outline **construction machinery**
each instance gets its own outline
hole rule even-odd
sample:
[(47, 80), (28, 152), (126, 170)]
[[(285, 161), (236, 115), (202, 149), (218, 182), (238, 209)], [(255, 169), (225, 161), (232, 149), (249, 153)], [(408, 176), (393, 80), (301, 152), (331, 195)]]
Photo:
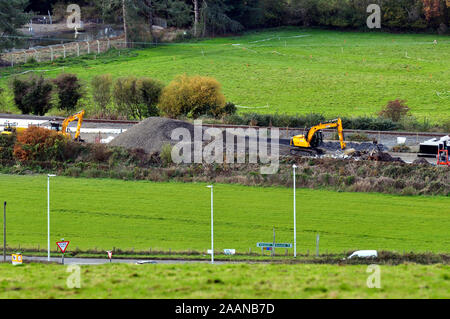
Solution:
[(291, 148), (290, 153), (293, 155), (306, 155), (306, 156), (323, 154), (323, 151), (319, 148), (323, 141), (323, 134), (321, 130), (325, 129), (336, 128), (338, 132), (340, 143), (341, 148), (343, 151), (346, 147), (346, 143), (344, 141), (343, 129), (342, 122), (340, 118), (334, 120), (314, 126), (306, 130), (305, 134), (295, 136), (291, 138), (290, 144)]
[(20, 132), (24, 131), (27, 128), (17, 127), (17, 123), (6, 122), (4, 125), (4, 129), (1, 133), (1, 135), (11, 135)]
[(62, 123), (62, 125), (58, 122), (53, 122), (55, 121), (50, 122), (50, 126), (52, 130), (55, 130), (59, 132), (63, 135), (68, 138), (71, 138), (71, 134), (67, 131), (67, 129), (70, 123), (76, 120), (78, 120), (77, 127), (74, 138), (72, 138), (76, 141), (84, 142), (83, 141), (80, 137), (81, 127), (83, 120), (83, 119), (85, 112), (84, 110), (81, 111), (65, 119)]

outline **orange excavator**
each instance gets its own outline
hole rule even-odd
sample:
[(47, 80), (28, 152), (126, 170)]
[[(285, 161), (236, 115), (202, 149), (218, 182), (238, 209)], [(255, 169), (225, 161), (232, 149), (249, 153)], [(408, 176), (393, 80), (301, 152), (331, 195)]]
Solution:
[(291, 138), (290, 144), (291, 148), (290, 153), (293, 155), (316, 155), (324, 153), (319, 147), (323, 141), (323, 136), (322, 129), (337, 128), (338, 133), (340, 142), (341, 149), (343, 150), (346, 148), (346, 144), (344, 141), (343, 129), (342, 120), (339, 118), (334, 120), (314, 126), (308, 129), (304, 134), (295, 136)]
[(83, 120), (83, 119), (85, 112), (84, 110), (83, 110), (71, 116), (70, 116), (63, 121), (62, 126), (60, 123), (56, 122), (50, 122), (51, 128), (53, 130), (55, 130), (59, 132), (63, 135), (68, 138), (71, 138), (71, 134), (67, 131), (68, 125), (73, 121), (78, 120), (77, 129), (74, 138), (75, 141), (78, 141), (83, 142), (83, 141), (80, 137), (81, 127)]

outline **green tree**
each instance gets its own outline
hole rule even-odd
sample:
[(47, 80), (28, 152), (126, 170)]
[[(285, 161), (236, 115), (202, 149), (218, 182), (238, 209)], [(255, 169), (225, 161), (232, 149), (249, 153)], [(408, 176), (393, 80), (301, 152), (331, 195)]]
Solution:
[(103, 75), (97, 75), (93, 77), (91, 81), (92, 93), (92, 97), (94, 102), (103, 113), (106, 113), (112, 98), (112, 94), (111, 90), (113, 82), (112, 75), (110, 74), (105, 74)]
[(50, 81), (41, 77), (32, 76), (23, 79), (17, 78), (12, 79), (12, 86), (14, 97), (14, 103), (23, 114), (30, 114), (42, 116), (46, 114), (52, 107), (51, 102), (52, 85)]
[(17, 30), (27, 23), (31, 15), (24, 12), (25, 9), (28, 4), (28, 0), (0, 0), (0, 50), (13, 47), (19, 43), (20, 39), (15, 37), (23, 35)]
[(58, 96), (58, 109), (63, 110), (71, 111), (75, 109), (77, 105), (79, 100), (83, 97), (84, 94), (82, 85), (79, 80), (75, 74), (60, 74), (56, 79), (52, 80), (56, 87)]

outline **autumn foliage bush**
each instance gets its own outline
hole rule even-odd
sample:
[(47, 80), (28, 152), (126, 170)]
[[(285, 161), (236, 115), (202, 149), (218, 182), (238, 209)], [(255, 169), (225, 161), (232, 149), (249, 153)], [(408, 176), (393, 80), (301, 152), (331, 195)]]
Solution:
[(385, 118), (391, 119), (393, 122), (397, 122), (405, 116), (409, 111), (409, 107), (406, 105), (404, 100), (398, 100), (398, 99), (394, 101), (389, 101), (387, 105), (383, 108), (379, 114), (381, 116)]
[(210, 115), (217, 117), (225, 113), (226, 102), (225, 97), (222, 93), (220, 83), (215, 79), (210, 77), (181, 75), (171, 82), (163, 91), (159, 105), (160, 109), (169, 117), (174, 118), (181, 116), (188, 116), (193, 118), (197, 118), (202, 115)]
[(64, 154), (64, 147), (66, 143), (66, 138), (55, 131), (40, 127), (30, 127), (18, 135), (14, 147), (14, 154), (15, 158), (21, 161), (40, 161), (63, 160)]

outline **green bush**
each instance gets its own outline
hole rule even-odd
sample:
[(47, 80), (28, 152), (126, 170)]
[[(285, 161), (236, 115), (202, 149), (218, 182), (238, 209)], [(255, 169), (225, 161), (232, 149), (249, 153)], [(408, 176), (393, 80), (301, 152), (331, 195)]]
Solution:
[(166, 166), (170, 165), (172, 162), (172, 154), (171, 156), (172, 149), (172, 145), (168, 144), (165, 144), (162, 148), (160, 156), (162, 163)]
[(133, 76), (116, 79), (114, 87), (114, 92), (113, 94), (118, 113), (133, 119), (141, 119), (145, 117), (159, 115), (159, 111), (157, 107), (163, 87), (161, 82), (148, 78), (141, 78), (139, 79)]
[(14, 97), (14, 102), (18, 109), (24, 114), (30, 114), (42, 116), (46, 114), (52, 107), (51, 102), (52, 85), (50, 81), (45, 79), (41, 76), (38, 77), (33, 75), (27, 78), (19, 78), (17, 77), (12, 80), (11, 84)]
[(113, 80), (111, 74), (104, 74), (102, 75), (97, 75), (92, 78), (91, 82), (92, 92), (92, 96), (93, 100), (96, 105), (103, 113), (107, 113), (108, 107), (111, 102), (112, 96), (111, 87), (112, 89)]
[(161, 82), (147, 77), (142, 77), (137, 83), (140, 100), (139, 111), (139, 115), (144, 117), (157, 116), (159, 115), (159, 110), (157, 106), (159, 102), (162, 91), (164, 86)]
[(79, 101), (82, 98), (84, 94), (82, 85), (79, 80), (75, 74), (62, 74), (57, 77), (53, 82), (56, 88), (58, 97), (58, 108), (61, 110), (73, 111), (76, 107)]

